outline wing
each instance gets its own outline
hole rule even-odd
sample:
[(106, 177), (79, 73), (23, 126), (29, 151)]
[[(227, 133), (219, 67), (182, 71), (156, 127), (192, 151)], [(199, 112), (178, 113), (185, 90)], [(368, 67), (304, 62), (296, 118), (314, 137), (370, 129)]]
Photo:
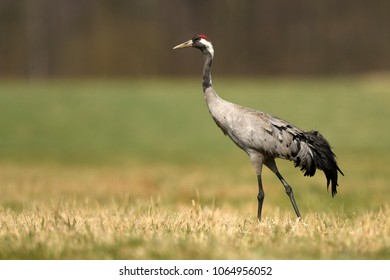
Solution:
[(303, 131), (282, 119), (278, 118), (257, 110), (245, 107), (219, 99), (209, 107), (210, 112), (215, 122), (222, 131), (232, 139), (235, 144), (248, 153), (254, 150), (269, 156), (293, 160), (300, 150), (301, 145), (299, 140), (305, 138)]
[(304, 131), (294, 126), (283, 119), (252, 109), (245, 108), (243, 117), (245, 121), (244, 137), (240, 137), (246, 139), (245, 143), (245, 147), (261, 152), (262, 154), (291, 160), (295, 160), (296, 157), (301, 150), (301, 140), (305, 139)]
[[(306, 138), (304, 131), (296, 127), (284, 120), (274, 116), (270, 116), (270, 122), (272, 126), (273, 130), (272, 136), (274, 140), (274, 147), (273, 151), (277, 157), (284, 158), (291, 160), (295, 160), (295, 159), (298, 154), (302, 149), (302, 140), (305, 140)], [(310, 153), (310, 150), (307, 151)], [(306, 145), (306, 143), (303, 144)]]

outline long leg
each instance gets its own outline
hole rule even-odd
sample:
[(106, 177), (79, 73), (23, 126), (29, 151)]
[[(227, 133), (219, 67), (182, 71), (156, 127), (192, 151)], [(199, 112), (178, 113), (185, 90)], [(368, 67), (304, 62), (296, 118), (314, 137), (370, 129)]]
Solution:
[(257, 175), (258, 185), (258, 194), (257, 198), (258, 202), (258, 213), (257, 211), (258, 220), (261, 221), (262, 208), (265, 195), (264, 196), (264, 191), (263, 189), (261, 175)]
[(252, 151), (249, 155), (251, 160), (251, 162), (256, 171), (257, 178), (258, 184), (258, 194), (257, 198), (258, 202), (258, 207), (257, 216), (259, 221), (261, 221), (262, 208), (264, 200), (264, 192), (262, 184), (261, 171), (262, 173), (262, 167), (264, 159), (262, 155), (256, 152)]
[(287, 183), (278, 170), (275, 162), (274, 159), (270, 159), (266, 161), (265, 164), (270, 170), (274, 172), (282, 183), (285, 188), (286, 192), (289, 197), (296, 214), (299, 219), (301, 219), (301, 216), (296, 203), (291, 186)]

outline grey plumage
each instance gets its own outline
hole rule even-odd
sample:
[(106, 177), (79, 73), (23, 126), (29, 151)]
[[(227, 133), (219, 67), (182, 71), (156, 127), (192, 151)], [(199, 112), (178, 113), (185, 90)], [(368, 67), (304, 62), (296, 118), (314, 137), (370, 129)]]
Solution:
[(305, 176), (312, 176), (316, 173), (316, 169), (322, 170), (325, 174), (327, 181), (327, 187), (331, 183), (333, 197), (337, 192), (338, 180), (338, 172), (344, 176), (337, 164), (335, 155), (326, 139), (317, 131), (303, 131), (282, 119), (253, 109), (244, 107), (227, 101), (219, 97), (212, 87), (211, 72), (211, 66), (214, 55), (214, 48), (205, 35), (197, 35), (191, 40), (179, 45), (174, 48), (194, 47), (200, 49), (204, 55), (203, 80), (203, 93), (210, 113), (218, 127), (222, 130), (224, 134), (230, 137), (234, 143), (248, 154), (257, 173), (259, 191), (258, 198), (258, 217), (260, 221), (264, 196), (261, 176), (262, 166), (265, 165), (275, 173), (284, 186), (299, 219), (301, 216), (295, 201), (292, 189), (278, 171), (274, 158), (280, 158), (290, 160), (303, 171)]

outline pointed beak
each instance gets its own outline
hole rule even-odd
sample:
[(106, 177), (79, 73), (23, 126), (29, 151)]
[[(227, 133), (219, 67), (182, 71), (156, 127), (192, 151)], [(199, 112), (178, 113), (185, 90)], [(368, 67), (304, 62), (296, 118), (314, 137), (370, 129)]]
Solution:
[(191, 47), (193, 46), (193, 44), (192, 40), (189, 40), (185, 42), (174, 47), (172, 48), (174, 49), (178, 49), (182, 48)]

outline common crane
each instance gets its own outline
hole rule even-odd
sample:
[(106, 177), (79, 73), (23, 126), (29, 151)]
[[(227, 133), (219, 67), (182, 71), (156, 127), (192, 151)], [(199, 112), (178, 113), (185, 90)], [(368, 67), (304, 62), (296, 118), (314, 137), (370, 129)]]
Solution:
[(267, 166), (276, 175), (283, 185), (298, 218), (301, 219), (301, 215), (298, 209), (291, 187), (279, 172), (275, 162), (275, 158), (287, 159), (294, 162), (296, 167), (300, 167), (305, 176), (312, 176), (316, 173), (316, 169), (322, 170), (326, 176), (328, 189), (330, 183), (332, 197), (337, 193), (338, 179), (338, 172), (344, 175), (337, 164), (335, 155), (332, 151), (328, 141), (317, 131), (304, 131), (282, 119), (254, 109), (248, 108), (226, 101), (217, 95), (212, 86), (211, 70), (214, 54), (214, 48), (207, 36), (203, 35), (196, 35), (190, 40), (176, 46), (172, 49), (193, 47), (201, 50), (204, 56), (203, 79), (203, 94), (212, 117), (219, 128), (239, 147), (247, 153), (256, 172), (258, 184), (258, 207), (257, 216), (259, 221), (261, 220), (264, 197), (264, 193), (261, 174), (263, 165)]

